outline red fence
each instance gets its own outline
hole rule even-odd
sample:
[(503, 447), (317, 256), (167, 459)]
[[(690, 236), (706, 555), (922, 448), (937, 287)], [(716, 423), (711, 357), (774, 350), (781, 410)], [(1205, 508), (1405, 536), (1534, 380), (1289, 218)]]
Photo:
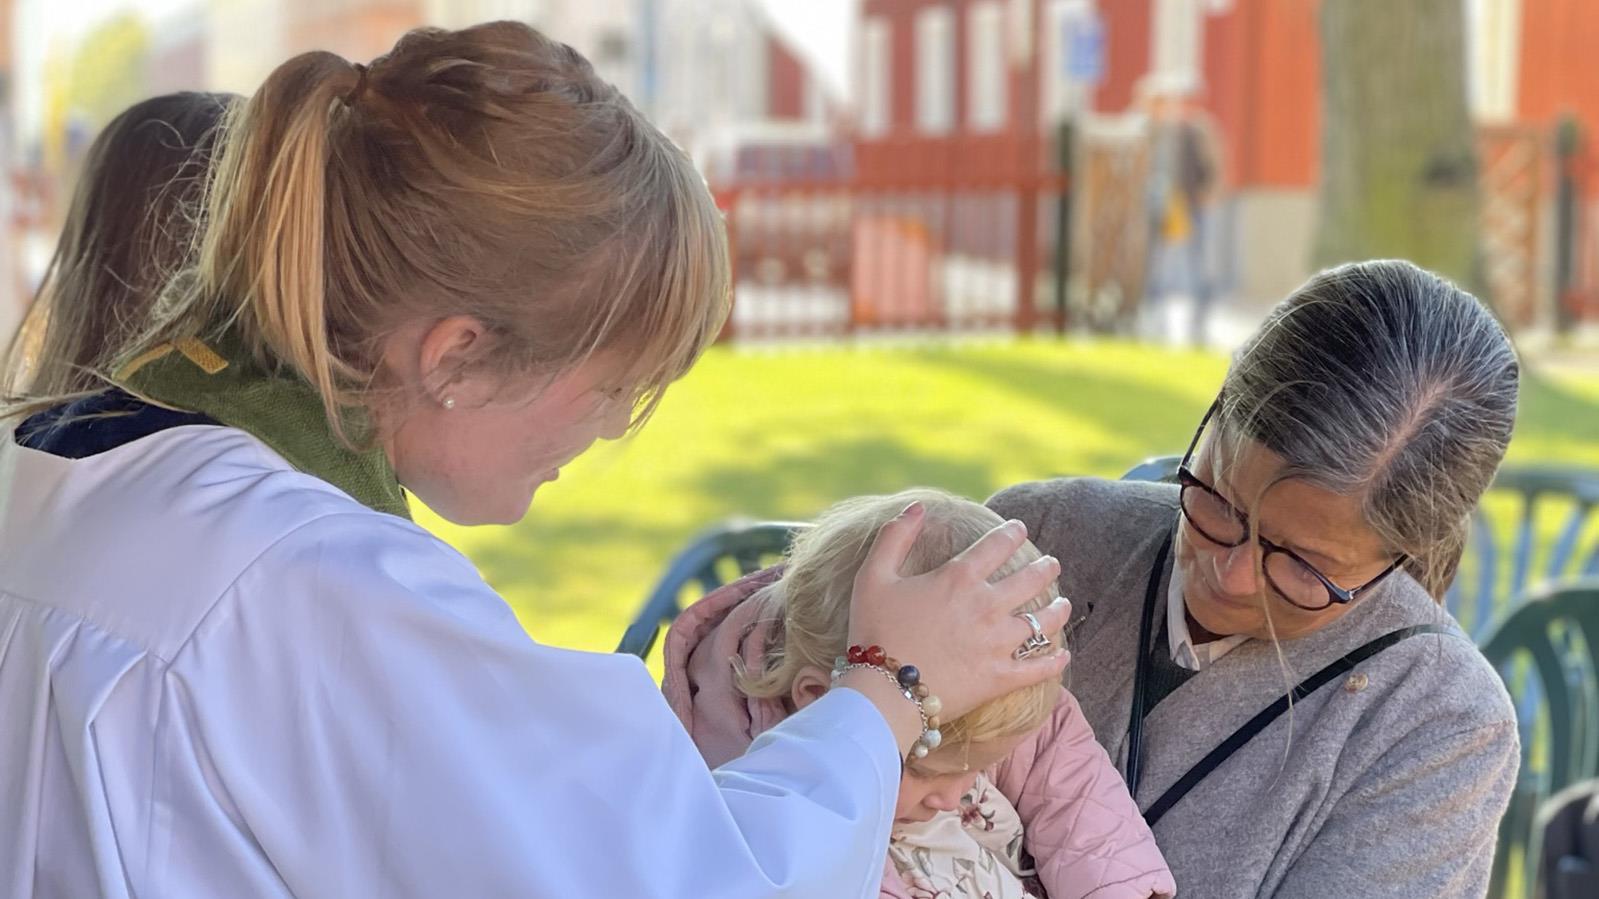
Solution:
[[(1112, 130), (1079, 136), (1072, 197), (1064, 173), (1027, 174), (1036, 161), (1056, 157), (1047, 145), (1019, 155), (1013, 142), (988, 165), (983, 153), (957, 144), (950, 150), (927, 143), (885, 148), (900, 151), (901, 168), (885, 173), (884, 158), (870, 159), (872, 175), (754, 182), (718, 191), (733, 248), (735, 300), (727, 335), (743, 340), (824, 339), (863, 334), (1012, 331), (1073, 327), (1125, 333), (1143, 301), (1148, 222), (1144, 199), (1148, 154), (1141, 131)], [(1599, 319), (1599, 154), (1575, 135), (1544, 126), (1514, 125), (1480, 129), (1483, 258), (1487, 292), (1512, 328), (1562, 327)]]
[(1568, 326), (1581, 322), (1599, 322), (1599, 155), (1592, 135), (1582, 136), (1569, 121), (1557, 129), (1554, 141), (1555, 171), (1554, 198), (1556, 230), (1555, 263), (1556, 319), (1558, 326)]
[(722, 190), (716, 199), (726, 214), (734, 262), (735, 300), (728, 334), (744, 341), (926, 331), (969, 332), (1062, 326), (1055, 280), (1059, 208), (1066, 185), (1061, 177), (1043, 177), (1009, 185), (936, 183), (875, 188), (850, 182), (781, 183)]

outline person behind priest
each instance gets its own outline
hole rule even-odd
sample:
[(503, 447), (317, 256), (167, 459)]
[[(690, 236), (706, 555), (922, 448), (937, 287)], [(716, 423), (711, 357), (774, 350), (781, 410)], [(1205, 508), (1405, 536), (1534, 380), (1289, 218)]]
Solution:
[(108, 359), (146, 318), (166, 279), (182, 266), (194, 238), (194, 224), (220, 121), (230, 106), (241, 99), (233, 94), (181, 92), (143, 99), (118, 115), (98, 134), (85, 155), (59, 240), (39, 289), (13, 339), (0, 396), (53, 395), (100, 389)]

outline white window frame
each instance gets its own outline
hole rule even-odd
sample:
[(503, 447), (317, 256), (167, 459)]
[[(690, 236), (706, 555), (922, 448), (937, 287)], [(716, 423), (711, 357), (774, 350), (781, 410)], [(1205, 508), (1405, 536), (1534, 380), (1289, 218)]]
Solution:
[(1508, 123), (1516, 121), (1518, 102), (1522, 0), (1467, 0), (1467, 48), (1468, 96), (1474, 119), (1486, 123)]
[(917, 128), (924, 133), (934, 135), (947, 134), (954, 129), (956, 99), (955, 28), (954, 13), (951, 7), (941, 4), (920, 9), (915, 16), (915, 119)]
[(967, 38), (966, 74), (967, 86), (967, 124), (974, 132), (1002, 131), (1009, 117), (1008, 74), (1006, 40), (1007, 24), (1004, 0), (981, 0), (967, 8)]
[(869, 17), (863, 22), (861, 36), (861, 131), (868, 137), (879, 136), (888, 133), (892, 120), (892, 48), (890, 23), (881, 17)]
[(1204, 16), (1206, 9), (1201, 0), (1154, 0), (1154, 18), (1151, 31), (1151, 59), (1150, 72), (1168, 89), (1193, 90), (1202, 82)]

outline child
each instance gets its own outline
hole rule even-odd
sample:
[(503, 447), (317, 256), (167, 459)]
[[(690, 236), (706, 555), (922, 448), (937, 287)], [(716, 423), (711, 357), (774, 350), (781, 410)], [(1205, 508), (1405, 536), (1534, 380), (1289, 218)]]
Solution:
[[(1080, 897), (1144, 899), (1174, 894), (1173, 879), (1132, 799), (1069, 693), (1053, 682), (1009, 694), (941, 726), (942, 742), (924, 756), (906, 760), (881, 895), (898, 899)], [(927, 521), (907, 563), (907, 574), (930, 571), (963, 551), (1002, 520), (981, 504), (920, 488), (892, 496), (857, 497), (834, 506), (795, 541), (784, 568), (762, 572), (718, 590), (684, 611), (666, 637), (664, 692), (712, 767), (737, 757), (756, 736), (826, 692), (835, 659), (845, 653), (851, 588), (877, 529), (913, 500), (924, 503)], [(1040, 556), (1027, 543), (995, 577), (1013, 572)], [(1053, 599), (1053, 589), (1017, 611), (1039, 608)]]

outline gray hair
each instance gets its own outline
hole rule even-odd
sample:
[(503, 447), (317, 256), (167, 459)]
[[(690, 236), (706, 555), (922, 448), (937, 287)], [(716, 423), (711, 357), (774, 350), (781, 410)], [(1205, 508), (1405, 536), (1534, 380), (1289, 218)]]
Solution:
[(1439, 599), (1454, 577), (1466, 542), (1472, 511), (1491, 483), (1511, 440), (1517, 404), (1520, 363), (1504, 330), (1481, 301), (1442, 278), (1405, 261), (1385, 260), (1349, 264), (1319, 273), (1276, 307), (1262, 328), (1240, 351), (1225, 381), (1218, 422), (1224, 432), (1254, 439), (1287, 462), (1278, 480), (1295, 477), (1342, 495), (1363, 495), (1365, 521), (1394, 550), (1407, 555), (1406, 571)]

